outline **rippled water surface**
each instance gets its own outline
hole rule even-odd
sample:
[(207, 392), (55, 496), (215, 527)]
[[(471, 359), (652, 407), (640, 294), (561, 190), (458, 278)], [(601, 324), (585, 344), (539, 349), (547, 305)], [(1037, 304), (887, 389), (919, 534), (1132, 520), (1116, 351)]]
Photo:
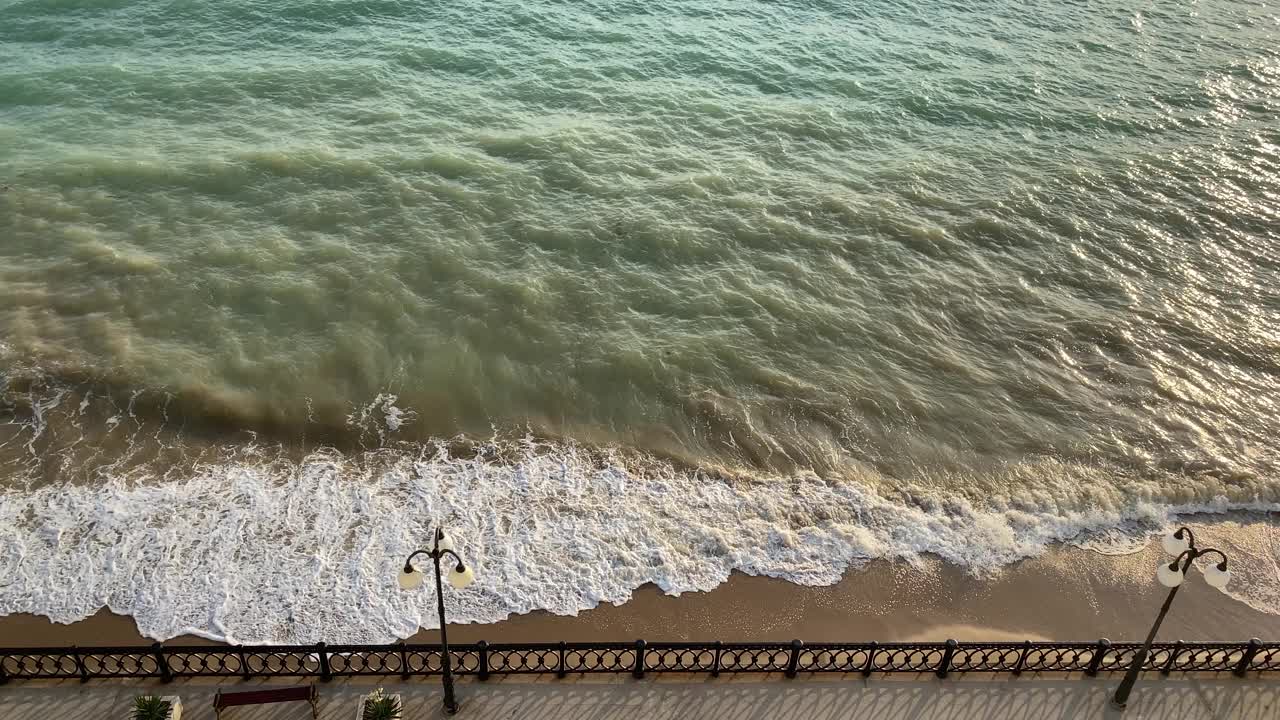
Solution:
[[(0, 612), (37, 611), (68, 621), (108, 604), (160, 638), (191, 630), (240, 640), (383, 639), (412, 631), (435, 600), (393, 592), (394, 566), (437, 516), (454, 526), (482, 569), (477, 588), (459, 598), (462, 619), (486, 620), (537, 607), (571, 613), (653, 581), (672, 591), (711, 588), (735, 568), (822, 584), (864, 558), (932, 552), (982, 571), (1085, 534), (1153, 531), (1173, 513), (1280, 510), (1280, 8), (1263, 2), (1116, 3), (554, 2), (0, 0), (0, 534)], [(1277, 550), (1257, 556), (1253, 605), (1280, 612)], [(356, 620), (332, 610), (333, 598), (368, 609)]]

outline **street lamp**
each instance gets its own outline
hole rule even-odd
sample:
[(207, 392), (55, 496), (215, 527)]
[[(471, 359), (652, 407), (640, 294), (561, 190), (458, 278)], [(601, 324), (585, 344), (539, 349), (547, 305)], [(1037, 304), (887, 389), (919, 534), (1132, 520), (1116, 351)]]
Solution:
[(1208, 554), (1215, 554), (1221, 558), (1221, 562), (1211, 566), (1203, 572), (1206, 582), (1217, 589), (1224, 589), (1231, 577), (1227, 556), (1219, 550), (1212, 548), (1197, 549), (1193, 533), (1189, 528), (1182, 527), (1162, 539), (1162, 547), (1168, 554), (1176, 556), (1170, 563), (1161, 562), (1157, 569), (1157, 580), (1170, 590), (1142, 647), (1136, 654), (1124, 678), (1112, 698), (1112, 705), (1119, 709), (1124, 708), (1157, 633), (1179, 588), (1183, 582), (1194, 560)]
[(424, 573), (413, 566), (413, 559), (420, 555), (426, 555), (433, 560), (436, 587), (442, 662), (442, 678), (444, 689), (444, 708), (446, 713), (451, 715), (457, 712), (458, 705), (455, 699), (450, 655), (447, 641), (445, 608), (443, 598), (440, 561), (444, 555), (451, 556), (456, 565), (450, 565), (447, 575), (448, 583), (457, 589), (464, 589), (474, 581), (474, 572), (470, 567), (466, 566), (454, 550), (452, 539), (441, 528), (437, 528), (434, 537), (433, 550), (416, 550), (406, 560), (398, 579), (400, 587), (405, 590), (413, 590), (419, 588), (424, 580)]

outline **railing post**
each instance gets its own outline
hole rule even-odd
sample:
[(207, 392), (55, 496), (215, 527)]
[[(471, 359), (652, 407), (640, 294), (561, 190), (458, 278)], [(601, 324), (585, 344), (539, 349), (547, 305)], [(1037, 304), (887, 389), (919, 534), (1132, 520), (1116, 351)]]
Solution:
[(566, 677), (566, 671), (565, 667), (566, 663), (566, 641), (560, 641), (558, 648), (558, 664), (557, 677), (562, 678)]
[(798, 639), (794, 639), (791, 643), (791, 649), (786, 671), (786, 677), (793, 678), (797, 677), (799, 658), (804, 643)]
[(319, 642), (316, 647), (318, 655), (322, 681), (327, 682), (332, 679), (328, 653), (326, 651), (326, 646), (324, 642)]
[(481, 640), (478, 644), (479, 651), (478, 670), (478, 679), (481, 681), (488, 681), (490, 674), (488, 652), (488, 642)]
[(1258, 638), (1252, 638), (1247, 645), (1239, 662), (1233, 672), (1238, 677), (1244, 677), (1248, 670), (1250, 664), (1257, 653), (1261, 642)]
[(0, 655), (0, 685), (3, 685), (7, 683), (9, 679), (7, 672), (4, 667), (4, 663), (7, 656), (3, 655)]
[(1085, 672), (1087, 676), (1093, 677), (1097, 675), (1102, 661), (1105, 654), (1111, 645), (1110, 640), (1103, 638), (1097, 642), (1093, 655)]
[(1031, 641), (1024, 641), (1023, 646), (1021, 650), (1015, 667), (1011, 673), (1015, 676), (1020, 676), (1024, 667), (1026, 659), (1031, 647)]
[(238, 645), (237, 648), (238, 657), (240, 662), (242, 678), (247, 681), (251, 678), (251, 673), (246, 653), (243, 645)]
[(938, 678), (946, 678), (949, 672), (955, 650), (958, 645), (957, 641), (949, 638), (946, 642), (946, 646), (939, 666), (935, 673)]
[(635, 651), (636, 657), (633, 672), (633, 677), (637, 679), (643, 679), (645, 671), (645, 652), (646, 642), (642, 639), (636, 641), (635, 646)]
[(1161, 670), (1161, 675), (1168, 676), (1174, 666), (1177, 655), (1179, 654), (1183, 645), (1183, 641), (1177, 640), (1174, 647), (1170, 652), (1169, 655), (1164, 665)]
[(863, 677), (870, 677), (873, 671), (875, 654), (878, 650), (878, 643), (873, 641), (870, 645), (867, 656), (867, 660), (861, 672)]
[(401, 680), (408, 680), (410, 676), (410, 671), (409, 667), (407, 651), (405, 642), (403, 640), (397, 643), (397, 648), (401, 665)]
[(161, 675), (162, 682), (169, 683), (174, 679), (161, 643), (157, 642), (152, 644), (152, 651), (159, 671)]
[(81, 684), (89, 681), (89, 675), (81, 654), (77, 646), (72, 645), (70, 650), (73, 656), (73, 659), (79, 675)]
[(711, 672), (711, 677), (718, 677), (720, 673), (723, 645), (722, 641), (716, 641), (714, 644), (714, 657)]

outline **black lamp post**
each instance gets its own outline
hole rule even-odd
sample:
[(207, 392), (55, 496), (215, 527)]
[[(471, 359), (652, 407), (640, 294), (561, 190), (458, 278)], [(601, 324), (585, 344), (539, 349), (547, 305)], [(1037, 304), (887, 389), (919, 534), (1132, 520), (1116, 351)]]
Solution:
[(1157, 580), (1170, 590), (1142, 647), (1136, 654), (1124, 678), (1112, 698), (1112, 705), (1119, 709), (1124, 708), (1157, 633), (1172, 603), (1194, 560), (1204, 555), (1215, 554), (1221, 558), (1221, 562), (1206, 569), (1203, 573), (1208, 584), (1221, 590), (1228, 584), (1231, 575), (1226, 555), (1215, 548), (1197, 548), (1192, 531), (1188, 528), (1182, 527), (1162, 539), (1162, 546), (1166, 552), (1176, 557), (1169, 563), (1161, 562), (1157, 569)]
[(413, 559), (420, 555), (426, 555), (433, 560), (437, 598), (442, 664), (442, 678), (444, 690), (444, 708), (446, 713), (451, 715), (457, 712), (458, 708), (454, 693), (451, 661), (446, 632), (446, 619), (441, 578), (441, 558), (448, 554), (456, 564), (449, 568), (447, 577), (449, 584), (458, 589), (466, 588), (474, 579), (474, 572), (464, 564), (460, 557), (454, 552), (451, 538), (443, 530), (437, 527), (432, 550), (417, 550), (408, 557), (399, 576), (399, 584), (402, 589), (411, 590), (420, 587), (424, 579), (424, 573), (413, 567)]

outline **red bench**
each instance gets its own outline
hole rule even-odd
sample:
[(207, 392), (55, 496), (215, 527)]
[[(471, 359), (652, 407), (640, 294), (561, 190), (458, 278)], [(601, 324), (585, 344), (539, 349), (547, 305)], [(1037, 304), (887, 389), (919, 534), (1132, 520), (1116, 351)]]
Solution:
[(318, 717), (317, 705), (318, 695), (314, 685), (306, 686), (236, 692), (224, 692), (219, 690), (215, 696), (214, 707), (216, 715), (220, 719), (225, 708), (236, 706), (265, 704), (296, 701), (305, 701), (310, 702), (313, 719)]

